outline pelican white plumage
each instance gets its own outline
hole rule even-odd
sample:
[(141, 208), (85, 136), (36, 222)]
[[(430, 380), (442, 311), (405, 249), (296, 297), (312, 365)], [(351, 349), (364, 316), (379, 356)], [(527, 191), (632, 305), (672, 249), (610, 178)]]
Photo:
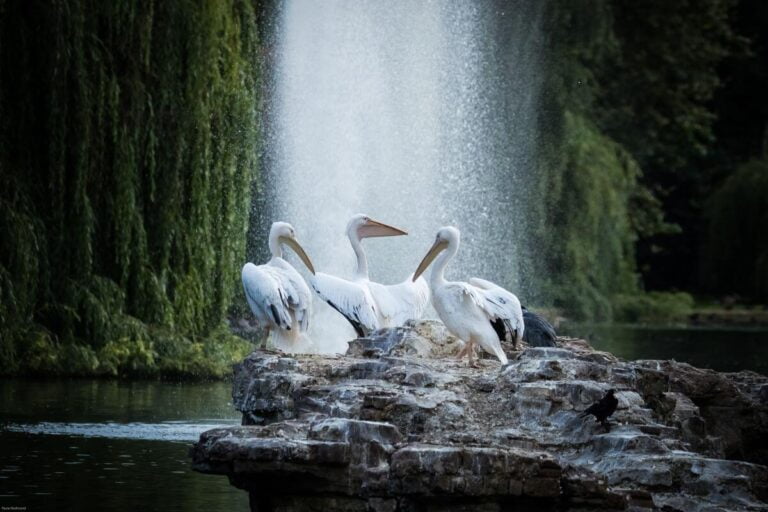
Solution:
[(357, 266), (353, 280), (348, 280), (323, 273), (318, 273), (311, 279), (311, 283), (318, 295), (347, 319), (355, 330), (358, 336), (363, 336), (378, 328), (399, 326), (411, 319), (419, 319), (429, 301), (429, 286), (423, 278), (414, 282), (410, 276), (403, 282), (393, 285), (385, 285), (369, 280), (367, 259), (361, 242), (363, 238), (406, 235), (407, 232), (372, 219), (364, 214), (357, 214), (347, 224), (347, 235), (357, 259)]
[(494, 355), (505, 365), (508, 361), (501, 345), (501, 341), (512, 341), (515, 347), (522, 338), (524, 330), (523, 314), (519, 300), (515, 295), (491, 282), (476, 278), (469, 279), (469, 283), (445, 281), (444, 273), (445, 267), (458, 251), (460, 240), (460, 231), (451, 226), (441, 228), (438, 232), (434, 243), (419, 265), (413, 277), (418, 278), (437, 257), (429, 280), (432, 296), (432, 303), (439, 316), (450, 332), (467, 343), (459, 356), (468, 353), (470, 365), (473, 365), (474, 345), (478, 345), (488, 352)]
[(271, 227), (269, 237), (269, 247), (272, 257), (266, 264), (257, 266), (250, 262), (245, 264), (242, 270), (242, 280), (247, 301), (260, 326), (265, 327), (271, 336), (274, 347), (286, 353), (308, 353), (314, 350), (313, 343), (307, 335), (311, 313), (311, 293), (305, 281), (293, 266), (282, 257), (282, 245), (286, 244), (292, 248), (310, 271), (314, 274), (314, 268), (309, 258), (297, 240), (294, 228), (290, 224), (283, 222), (274, 222)]

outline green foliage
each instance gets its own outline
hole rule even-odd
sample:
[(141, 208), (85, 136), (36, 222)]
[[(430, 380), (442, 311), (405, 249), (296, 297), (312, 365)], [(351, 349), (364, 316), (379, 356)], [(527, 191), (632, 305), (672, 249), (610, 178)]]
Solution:
[[(540, 103), (539, 165), (530, 192), (531, 236), (536, 253), (529, 257), (538, 267), (532, 274), (544, 291), (542, 300), (552, 302), (576, 319), (609, 320), (615, 315), (626, 316), (626, 303), (638, 299), (642, 285), (636, 262), (639, 242), (642, 263), (647, 264), (650, 241), (681, 234), (678, 214), (696, 202), (669, 194), (687, 183), (684, 170), (707, 150), (712, 141), (713, 114), (709, 104), (720, 82), (716, 65), (745, 42), (731, 29), (730, 13), (735, 0), (707, 0), (703, 2), (635, 2), (624, 0), (548, 2), (544, 17), (545, 51), (545, 74)], [(665, 302), (656, 296), (648, 296), (643, 302), (651, 311), (653, 304)]]
[(687, 166), (693, 157), (705, 155), (712, 141), (712, 126), (715, 116), (708, 105), (721, 82), (715, 66), (737, 48), (743, 46), (744, 41), (734, 33), (729, 19), (736, 0), (648, 0), (641, 2), (630, 0), (612, 0), (613, 31), (616, 37), (617, 51), (601, 63), (598, 74), (601, 83), (600, 108), (596, 110), (603, 128), (627, 148), (657, 186), (661, 185), (657, 175), (674, 173)]
[(1, 373), (124, 374), (184, 374), (219, 375), (244, 346), (219, 333), (225, 313), (237, 286), (238, 268), (244, 256), (251, 184), (257, 175), (259, 61), (254, 6), (248, 0), (155, 2), (73, 0), (52, 2), (18, 0), (4, 2), (0, 11), (0, 266)]
[(628, 295), (618, 295), (613, 298), (614, 308), (614, 320), (625, 322), (661, 324), (686, 320), (691, 313), (694, 305), (694, 299), (690, 294), (683, 292), (651, 292), (642, 294)]
[(714, 193), (706, 208), (709, 227), (704, 253), (705, 257), (702, 268), (702, 281), (711, 289), (755, 297), (761, 300), (768, 300), (768, 160), (754, 160), (742, 166), (726, 179)]
[(565, 112), (562, 145), (558, 154), (559, 158), (546, 169), (549, 181), (545, 189), (550, 207), (542, 224), (542, 234), (551, 250), (548, 263), (555, 272), (547, 273), (551, 278), (547, 285), (556, 306), (564, 309), (575, 318), (610, 319), (612, 315), (611, 296), (617, 293), (631, 293), (638, 289), (634, 270), (633, 247), (635, 236), (631, 224), (629, 205), (637, 184), (638, 169), (631, 158), (620, 146), (603, 135), (581, 115)]
[[(647, 189), (639, 185), (640, 170), (632, 156), (619, 144), (606, 135), (594, 121), (595, 100), (599, 87), (594, 74), (595, 63), (607, 58), (615, 51), (615, 39), (610, 22), (610, 2), (549, 3), (543, 31), (549, 36), (547, 51), (548, 59), (540, 106), (540, 124), (543, 133), (539, 141), (539, 167), (533, 175), (537, 177), (530, 190), (531, 245), (541, 252), (530, 257), (539, 266), (533, 274), (538, 280), (537, 287), (544, 290), (544, 300), (551, 302), (572, 317), (582, 319), (610, 319), (613, 315), (611, 297), (616, 294), (638, 292), (638, 284), (634, 261), (634, 245), (640, 224), (661, 216)], [(652, 206), (643, 210), (644, 217), (638, 217), (633, 206), (644, 202)]]
[(162, 373), (167, 376), (183, 377), (190, 375), (202, 375), (219, 378), (225, 377), (231, 374), (232, 365), (242, 360), (253, 348), (250, 343), (230, 333), (226, 327), (222, 326), (211, 333), (205, 342), (194, 342), (169, 332), (159, 333), (155, 338), (155, 347), (160, 361), (159, 365)]
[(733, 22), (735, 6), (744, 0), (682, 0), (671, 2), (660, 0), (612, 0), (613, 31), (616, 35), (617, 51), (599, 64), (596, 73), (600, 86), (595, 119), (605, 133), (625, 147), (643, 170), (641, 181), (654, 195), (665, 213), (666, 223), (655, 222), (642, 232), (638, 244), (638, 263), (646, 285), (652, 288), (695, 288), (698, 284), (696, 280), (696, 252), (699, 247), (702, 221), (701, 206), (710, 189), (712, 170), (702, 161), (719, 150), (714, 128), (718, 114), (713, 107), (714, 95), (727, 79), (721, 66), (729, 56), (743, 54), (747, 46), (745, 38), (737, 33)]

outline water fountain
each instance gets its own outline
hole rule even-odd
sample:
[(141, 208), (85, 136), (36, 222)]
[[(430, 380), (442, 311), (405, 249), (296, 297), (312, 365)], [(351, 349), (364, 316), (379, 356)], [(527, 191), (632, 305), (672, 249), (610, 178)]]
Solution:
[[(355, 259), (343, 232), (348, 218), (359, 211), (408, 230), (411, 236), (367, 241), (372, 279), (387, 283), (398, 282), (414, 271), (440, 225), (453, 224), (463, 230), (463, 245), (450, 274), (460, 278), (479, 275), (514, 289), (524, 265), (517, 247), (523, 241), (525, 226), (524, 189), (534, 154), (534, 112), (540, 2), (505, 3), (503, 8), (489, 3), (407, 0), (395, 2), (330, 0), (321, 2), (298, 0), (283, 3), (276, 15), (271, 65), (266, 148), (267, 198), (271, 215), (263, 217), (263, 233), (276, 218), (293, 223), (319, 270), (350, 277)], [(344, 320), (318, 299), (311, 336), (325, 348), (332, 351), (354, 336)]]

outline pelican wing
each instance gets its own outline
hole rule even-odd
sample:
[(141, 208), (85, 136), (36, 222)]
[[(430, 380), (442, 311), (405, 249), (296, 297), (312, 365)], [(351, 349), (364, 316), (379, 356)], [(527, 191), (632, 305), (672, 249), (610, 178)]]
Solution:
[(479, 278), (469, 278), (469, 283), (473, 286), (485, 290), (490, 290), (496, 288), (501, 288), (496, 284), (486, 280)]
[(310, 280), (313, 289), (317, 292), (319, 296), (346, 318), (353, 326), (358, 336), (364, 336), (369, 332), (379, 328), (377, 317), (375, 302), (368, 289), (364, 285), (323, 273), (317, 273)]
[(411, 275), (407, 280), (401, 283), (393, 285), (384, 285), (373, 282), (368, 283), (369, 290), (375, 301), (383, 321), (381, 327), (390, 327), (399, 326), (412, 319), (419, 319), (429, 302), (430, 296), (429, 286), (424, 278), (420, 278), (415, 282), (411, 281)]
[(458, 314), (464, 299), (468, 299), (476, 306), (481, 309), (483, 309), (484, 298), (478, 289), (466, 283), (460, 282), (450, 282), (442, 287), (442, 292), (452, 297), (453, 295), (454, 299), (445, 303), (448, 304), (455, 305), (455, 311), (450, 311), (448, 312)]
[(497, 325), (503, 325), (503, 320), (499, 319), (498, 312), (493, 310), (485, 295), (485, 291), (467, 283), (459, 282), (451, 282), (442, 286), (439, 293), (450, 297), (447, 301), (444, 297), (443, 302), (446, 314), (460, 318), (465, 316), (468, 322), (476, 321), (474, 315), (467, 315), (467, 308), (476, 308), (482, 317), (488, 321), (497, 335), (490, 338), (484, 337), (478, 340), (483, 349), (497, 357), (503, 364), (507, 364), (507, 358), (501, 345), (502, 336), (498, 336), (499, 332)]
[(480, 307), (488, 316), (500, 340), (511, 341), (516, 345), (518, 340), (522, 339), (524, 331), (524, 325), (522, 309), (519, 300), (515, 295), (503, 288), (489, 281), (477, 278), (469, 279), (470, 286), (474, 287), (484, 300)]
[(248, 262), (242, 269), (242, 280), (247, 300), (254, 314), (260, 322), (267, 322), (273, 326), (285, 329), (290, 329), (292, 324), (289, 299), (290, 292), (284, 286), (284, 278), (281, 274), (280, 269), (267, 265), (257, 266)]
[(277, 274), (280, 276), (281, 283), (287, 297), (289, 305), (295, 313), (296, 319), (299, 323), (301, 332), (308, 332), (311, 313), (311, 305), (312, 297), (311, 292), (304, 279), (293, 266), (282, 258), (273, 258), (268, 265), (280, 270)]

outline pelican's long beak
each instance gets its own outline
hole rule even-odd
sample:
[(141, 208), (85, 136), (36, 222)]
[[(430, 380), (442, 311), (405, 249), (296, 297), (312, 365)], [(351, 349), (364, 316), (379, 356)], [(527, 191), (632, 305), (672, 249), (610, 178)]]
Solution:
[(379, 237), (396, 236), (407, 235), (407, 232), (398, 228), (370, 219), (365, 224), (358, 228), (358, 235), (360, 238)]
[(291, 247), (296, 253), (302, 261), (307, 267), (314, 276), (315, 270), (312, 263), (310, 259), (302, 247), (295, 238), (287, 237), (282, 237), (283, 241)]
[(412, 278), (412, 281), (416, 281), (438, 255), (442, 251), (447, 248), (448, 242), (444, 240), (437, 240), (430, 249), (422, 260)]

